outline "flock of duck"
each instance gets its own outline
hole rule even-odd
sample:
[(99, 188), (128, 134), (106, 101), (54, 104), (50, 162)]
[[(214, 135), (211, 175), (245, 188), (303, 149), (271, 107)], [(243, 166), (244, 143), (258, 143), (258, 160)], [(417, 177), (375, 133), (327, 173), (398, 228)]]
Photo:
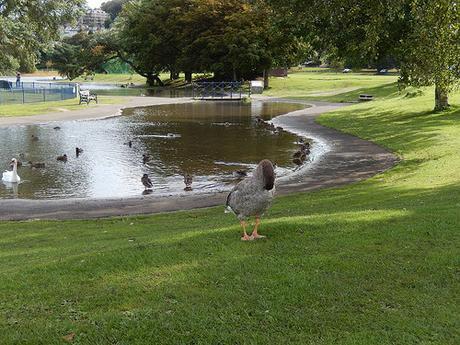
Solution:
[[(299, 149), (292, 155), (292, 162), (297, 165), (302, 165), (306, 160), (310, 152), (310, 143), (305, 141), (304, 139), (300, 139), (299, 143)], [(17, 172), (17, 168), (25, 165), (19, 160), (13, 158), (10, 164), (12, 170), (3, 172), (2, 181), (9, 183), (19, 183), (21, 179)], [(265, 122), (261, 117), (256, 117), (256, 124), (259, 126), (268, 130), (274, 134), (280, 134), (285, 130), (281, 127), (277, 127), (272, 123)], [(144, 187), (144, 193), (147, 194), (152, 192), (153, 184), (148, 174), (143, 174), (141, 181)], [(187, 173), (185, 174), (183, 179), (185, 186), (184, 191), (192, 191), (193, 176)], [(233, 177), (239, 180), (247, 177), (248, 173), (245, 169), (240, 169), (233, 172)], [(44, 169), (46, 166), (45, 162), (36, 162), (28, 161), (27, 164), (31, 169)], [(62, 162), (67, 162), (69, 158), (67, 154), (63, 154), (56, 157), (56, 160)], [(146, 154), (142, 154), (142, 160), (143, 164), (147, 164), (151, 159), (150, 155)], [(84, 151), (81, 147), (75, 147), (75, 156), (78, 158)], [(131, 148), (133, 147), (133, 141), (129, 140), (123, 144)], [(37, 136), (32, 135), (31, 140), (35, 142), (40, 140)], [(25, 158), (25, 154), (19, 154), (19, 158)], [(57, 126), (53, 128), (58, 131), (61, 127)], [(276, 168), (276, 162), (272, 165)]]

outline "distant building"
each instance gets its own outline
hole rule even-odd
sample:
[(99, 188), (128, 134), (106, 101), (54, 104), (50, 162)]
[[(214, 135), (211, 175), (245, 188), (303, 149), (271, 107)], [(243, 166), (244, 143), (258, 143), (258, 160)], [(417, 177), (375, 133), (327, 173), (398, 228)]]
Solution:
[(91, 9), (87, 11), (87, 12), (84, 16), (80, 18), (79, 23), (80, 26), (90, 29), (91, 31), (95, 31), (103, 29), (106, 21), (110, 18), (110, 15), (104, 11), (100, 9)]
[(64, 36), (71, 36), (81, 31), (89, 32), (93, 32), (105, 29), (105, 24), (108, 19), (110, 19), (110, 15), (104, 11), (100, 9), (88, 9), (86, 13), (78, 21), (77, 26), (71, 26), (67, 25), (64, 29)]

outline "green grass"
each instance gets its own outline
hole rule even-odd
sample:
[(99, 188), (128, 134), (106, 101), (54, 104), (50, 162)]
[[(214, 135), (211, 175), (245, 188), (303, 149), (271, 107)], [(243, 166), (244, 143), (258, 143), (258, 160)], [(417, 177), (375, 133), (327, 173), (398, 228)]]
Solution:
[[(88, 221), (41, 221), (0, 223), (0, 344), (63, 344), (62, 336), (75, 332), (74, 344), (392, 344), (458, 344), (460, 339), (459, 298), (460, 231), (460, 108), (456, 106), (446, 113), (431, 113), (433, 103), (431, 89), (422, 95), (410, 98), (400, 95), (348, 107), (321, 117), (319, 122), (376, 142), (398, 153), (405, 160), (395, 168), (366, 181), (344, 187), (278, 198), (262, 223), (261, 232), (269, 236), (267, 240), (245, 243), (239, 241), (240, 228), (232, 215), (223, 215), (223, 207), (161, 215)], [(451, 98), (451, 104), (460, 104), (460, 93)]]
[(264, 95), (290, 98), (322, 100), (336, 102), (344, 102), (357, 101), (359, 94), (364, 93), (370, 94), (376, 97), (386, 96), (397, 93), (397, 76), (391, 75), (374, 75), (367, 73), (351, 73), (347, 74), (330, 72), (314, 73), (310, 72), (298, 72), (290, 74), (285, 78), (271, 78), (270, 83), (271, 89), (264, 92)]
[(98, 104), (92, 102), (88, 105), (84, 104), (80, 105), (78, 98), (61, 101), (43, 102), (20, 104), (16, 104), (0, 105), (0, 117), (25, 116), (43, 114), (53, 112), (77, 110), (81, 110), (84, 107), (94, 107), (99, 105), (123, 103), (124, 99), (120, 96), (115, 97), (105, 96), (98, 96)]
[(83, 76), (75, 79), (71, 82), (77, 82), (81, 83), (88, 82), (95, 83), (124, 84), (128, 83), (141, 84), (145, 84), (146, 78), (137, 74), (104, 74), (98, 73), (94, 75), (94, 80), (85, 79)]

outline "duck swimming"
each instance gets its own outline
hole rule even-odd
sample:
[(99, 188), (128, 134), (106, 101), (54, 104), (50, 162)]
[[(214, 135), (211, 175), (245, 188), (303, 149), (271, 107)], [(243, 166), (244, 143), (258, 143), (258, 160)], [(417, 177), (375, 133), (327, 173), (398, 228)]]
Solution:
[(76, 156), (79, 157), (79, 155), (83, 153), (84, 150), (81, 148), (76, 147), (75, 150), (76, 152)]
[(32, 169), (40, 169), (45, 168), (45, 163), (43, 162), (35, 162), (29, 161), (28, 164)]
[(150, 161), (150, 156), (145, 154), (143, 154), (143, 159), (142, 157), (143, 164), (145, 164)]
[(192, 175), (188, 174), (187, 173), (184, 177), (184, 182), (186, 187), (183, 189), (186, 191), (191, 191), (192, 189), (192, 185), (193, 179)]
[(17, 173), (17, 162), (16, 158), (14, 158), (11, 160), (11, 164), (13, 168), (13, 170), (11, 171), (7, 171), (3, 172), (2, 179), (2, 181), (12, 183), (19, 183), (21, 179)]
[(153, 186), (152, 182), (148, 175), (149, 174), (143, 174), (142, 179), (141, 177), (141, 182), (142, 182), (145, 188), (145, 190), (150, 190)]
[(56, 158), (58, 161), (67, 162), (68, 158), (66, 154), (59, 156)]
[(247, 176), (247, 172), (244, 170), (240, 169), (238, 170), (237, 170), (233, 172), (233, 176), (237, 178), (243, 178)]

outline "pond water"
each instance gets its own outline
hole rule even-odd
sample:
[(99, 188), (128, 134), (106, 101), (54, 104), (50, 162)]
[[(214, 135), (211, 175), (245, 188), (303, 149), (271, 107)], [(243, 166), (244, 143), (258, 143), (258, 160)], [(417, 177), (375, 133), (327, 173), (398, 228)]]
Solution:
[[(0, 198), (56, 199), (61, 198), (105, 198), (139, 196), (145, 191), (140, 179), (144, 173), (148, 173), (153, 183), (153, 195), (175, 195), (184, 193), (183, 174), (193, 174), (193, 193), (228, 190), (238, 181), (234, 176), (235, 170), (244, 169), (250, 173), (261, 159), (267, 158), (277, 163), (277, 174), (283, 177), (296, 169), (291, 157), (297, 148), (298, 137), (285, 131), (275, 134), (263, 126), (257, 125), (256, 115), (268, 120), (275, 116), (304, 108), (302, 104), (252, 102), (248, 104), (229, 102), (204, 102), (136, 108), (125, 110), (122, 116), (102, 120), (78, 121), (0, 128), (0, 159), (2, 171), (8, 168), (11, 158), (16, 157), (22, 161), (45, 162), (45, 169), (33, 169), (26, 165), (17, 170), (22, 180), (19, 185), (0, 184)], [(65, 153), (69, 156), (66, 163), (57, 161), (56, 157)], [(81, 147), (85, 151), (76, 158), (75, 147)], [(150, 155), (150, 160), (144, 164), (143, 154)], [(132, 140), (132, 148), (125, 144)]]

